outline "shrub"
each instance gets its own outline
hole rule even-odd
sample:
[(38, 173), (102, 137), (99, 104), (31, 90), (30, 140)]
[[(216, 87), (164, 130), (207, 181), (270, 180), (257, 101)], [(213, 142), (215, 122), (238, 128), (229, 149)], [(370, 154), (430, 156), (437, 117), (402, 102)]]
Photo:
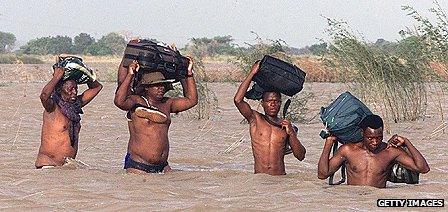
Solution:
[(0, 64), (15, 64), (19, 63), (28, 64), (43, 64), (44, 62), (38, 58), (34, 57), (30, 55), (23, 55), (5, 54), (0, 54)]
[(346, 23), (329, 19), (328, 20), (329, 25), (328, 32), (331, 38), (329, 59), (332, 61), (332, 65), (337, 67), (342, 79), (346, 79), (350, 84), (352, 89), (365, 101), (369, 103), (387, 119), (396, 122), (411, 120), (410, 121), (423, 117), (426, 111), (427, 101), (427, 88), (424, 83), (432, 81), (435, 75), (433, 70), (429, 68), (426, 55), (421, 51), (423, 38), (417, 37), (407, 37), (400, 41), (395, 47), (395, 51), (389, 52), (370, 44), (354, 35)]

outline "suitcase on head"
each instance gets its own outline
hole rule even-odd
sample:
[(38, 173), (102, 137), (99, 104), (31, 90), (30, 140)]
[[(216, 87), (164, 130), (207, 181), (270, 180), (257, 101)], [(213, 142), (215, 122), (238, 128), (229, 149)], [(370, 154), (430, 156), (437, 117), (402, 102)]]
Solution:
[(261, 96), (264, 91), (275, 91), (279, 92), (288, 96), (292, 96), (296, 94), (302, 90), (304, 81), (305, 81), (306, 73), (296, 66), (281, 60), (268, 55), (265, 55), (260, 63), (258, 72), (254, 76), (252, 80), (256, 83), (252, 88), (246, 95), (247, 98), (256, 99), (261, 99)]
[(186, 77), (189, 59), (181, 55), (179, 51), (176, 51), (164, 46), (159, 45), (156, 43), (149, 40), (132, 40), (127, 44), (122, 61), (122, 66), (127, 67), (131, 64), (133, 60), (138, 60), (141, 70), (146, 71), (158, 71), (162, 72), (166, 79), (174, 79), (177, 81)]

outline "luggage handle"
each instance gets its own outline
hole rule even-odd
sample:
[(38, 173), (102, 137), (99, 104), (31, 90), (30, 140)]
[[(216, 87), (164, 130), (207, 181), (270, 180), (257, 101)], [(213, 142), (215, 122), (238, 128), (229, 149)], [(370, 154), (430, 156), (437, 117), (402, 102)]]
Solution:
[[(339, 181), (335, 182), (334, 181), (334, 173), (331, 175), (330, 175), (328, 183), (330, 185), (339, 185), (345, 182), (346, 180), (346, 170), (345, 172), (346, 167), (345, 162), (344, 162), (340, 169), (341, 171), (341, 179)], [(336, 152), (338, 148), (338, 142), (335, 142), (333, 145), (333, 157)]]

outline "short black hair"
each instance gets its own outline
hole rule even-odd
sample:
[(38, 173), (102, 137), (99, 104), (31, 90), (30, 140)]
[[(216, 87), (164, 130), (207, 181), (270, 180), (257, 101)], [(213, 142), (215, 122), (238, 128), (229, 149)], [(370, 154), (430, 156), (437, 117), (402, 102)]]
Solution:
[(272, 91), (274, 90), (270, 91), (265, 91), (263, 92), (261, 100), (264, 100), (265, 95), (268, 93), (276, 93), (280, 98), (281, 100), (281, 96), (282, 97), (280, 92), (276, 91)]
[(368, 115), (360, 122), (359, 126), (364, 130), (369, 127), (369, 128), (374, 129), (378, 129), (384, 126), (384, 124), (382, 119), (380, 116), (372, 114), (373, 115)]

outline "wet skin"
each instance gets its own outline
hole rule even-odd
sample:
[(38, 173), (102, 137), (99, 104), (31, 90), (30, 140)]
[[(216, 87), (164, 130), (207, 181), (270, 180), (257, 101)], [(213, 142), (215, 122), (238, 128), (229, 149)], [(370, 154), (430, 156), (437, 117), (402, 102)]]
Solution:
[[(166, 90), (166, 85), (162, 83), (146, 86), (143, 96), (147, 99), (149, 104), (156, 107), (168, 117), (166, 123), (156, 123), (144, 118), (139, 117), (131, 112), (131, 121), (128, 122), (130, 137), (128, 145), (128, 152), (132, 160), (142, 163), (150, 165), (162, 164), (167, 163), (169, 152), (169, 143), (168, 132), (171, 122), (170, 113), (178, 113), (189, 109), (197, 104), (197, 94), (196, 85), (193, 77), (188, 77), (181, 82), (184, 92), (184, 97), (178, 98), (170, 98), (164, 97)], [(139, 69), (138, 64), (135, 62), (129, 66), (126, 76), (119, 85), (115, 97), (114, 102), (120, 109), (129, 110), (136, 104), (146, 105), (146, 101), (141, 96), (130, 93), (130, 85), (133, 79), (134, 75)], [(143, 171), (128, 167), (127, 172), (138, 173), (146, 173)], [(164, 171), (169, 171), (170, 167), (166, 166)], [(192, 74), (191, 67), (188, 72)]]
[[(295, 157), (299, 160), (303, 160), (305, 156), (306, 150), (300, 142), (295, 131), (293, 129), (290, 121), (281, 119), (278, 116), (281, 104), (281, 98), (279, 94), (274, 92), (268, 92), (264, 93), (261, 104), (265, 113), (265, 115), (251, 109), (248, 103), (244, 101), (244, 96), (249, 86), (253, 76), (255, 75), (258, 70), (258, 63), (256, 63), (249, 74), (240, 86), (234, 98), (235, 105), (243, 116), (247, 119), (250, 125), (250, 132), (254, 161), (254, 173), (264, 173), (272, 175), (286, 175), (284, 161), (285, 147), (288, 142)], [(268, 119), (281, 127), (274, 126), (265, 119)]]
[[(337, 171), (342, 164), (346, 161), (347, 169), (347, 185), (364, 185), (382, 188), (386, 187), (386, 182), (390, 174), (391, 167), (397, 162), (403, 165), (408, 169), (422, 173), (428, 173), (429, 167), (425, 159), (415, 147), (411, 143), (408, 139), (401, 136), (394, 135), (390, 140), (396, 147), (392, 146), (387, 143), (383, 142), (383, 128), (378, 129), (366, 128), (363, 132), (363, 141), (356, 143), (349, 143), (340, 147), (333, 157), (329, 159), (330, 150), (334, 142), (337, 142), (337, 138), (333, 136), (327, 137), (324, 147), (318, 166), (318, 179), (325, 179), (333, 173)], [(410, 155), (398, 147), (405, 146), (410, 150)]]
[[(78, 143), (74, 143), (72, 146), (69, 134), (69, 127), (70, 121), (66, 116), (62, 114), (61, 109), (50, 97), (58, 82), (63, 76), (64, 72), (62, 68), (57, 68), (54, 73), (52, 79), (44, 87), (40, 96), (41, 101), (44, 108), (42, 129), (41, 134), (41, 143), (35, 164), (36, 168), (39, 168), (43, 166), (58, 166), (63, 165), (66, 157), (75, 158), (78, 150)], [(78, 96), (78, 87), (75, 81), (69, 80), (63, 83), (60, 90), (62, 101), (74, 103), (78, 97), (81, 101), (81, 108), (87, 104), (99, 93), (103, 86), (97, 81), (88, 83), (88, 89)], [(76, 130), (79, 133), (80, 127)]]

